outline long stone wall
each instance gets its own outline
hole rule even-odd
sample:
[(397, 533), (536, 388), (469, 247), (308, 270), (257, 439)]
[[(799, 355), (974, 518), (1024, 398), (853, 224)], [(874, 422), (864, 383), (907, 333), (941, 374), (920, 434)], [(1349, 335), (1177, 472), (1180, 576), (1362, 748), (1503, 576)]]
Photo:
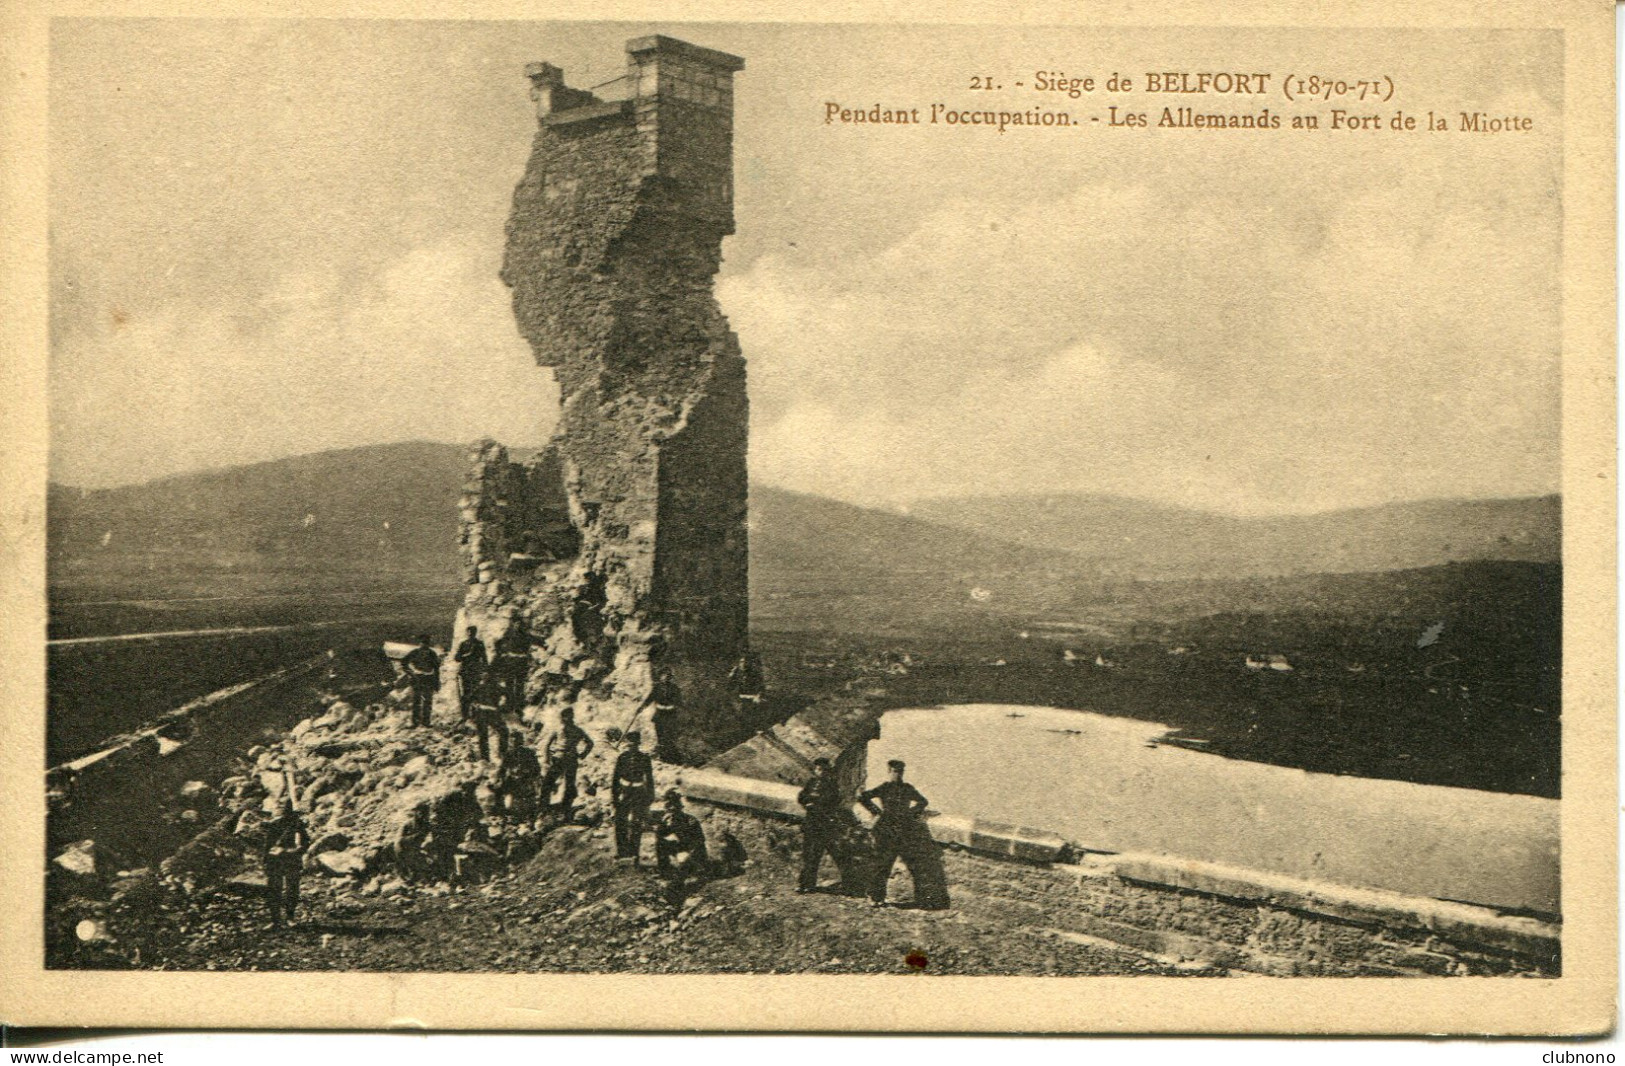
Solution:
[[(88, 838), (100, 848), (140, 864), (155, 864), (203, 828), (198, 821), (178, 817), (191, 809), (176, 803), (180, 789), (190, 781), (217, 782), (235, 758), (265, 735), (286, 729), (310, 713), (330, 659), (323, 654), (253, 681), (217, 691), (166, 714), (144, 728), (113, 740), (96, 752), (49, 769), (46, 775), (48, 805), (47, 844), (53, 858), (63, 847)], [(198, 796), (198, 809), (212, 809), (213, 793)]]
[[(1459, 903), (1294, 879), (1264, 872), (1167, 856), (1098, 854), (1079, 851), (1053, 833), (962, 816), (935, 815), (927, 822), (934, 838), (947, 849), (951, 892), (976, 894), (1007, 903), (1012, 931), (1106, 945), (1198, 971), (1237, 971), (1278, 976), (1558, 976), (1561, 966), (1561, 926), (1556, 921)], [(798, 846), (787, 830), (803, 816), (791, 785), (706, 770), (684, 772), (680, 788), (690, 800), (724, 813), (720, 824), (742, 836), (751, 833), (777, 837), (781, 849)]]
[(628, 42), (627, 100), (605, 100), (565, 85), (563, 70), (545, 63), (529, 67), (540, 122), (530, 161), (514, 196), (502, 276), (511, 289), (517, 323), (540, 365), (555, 371), (561, 396), (560, 422), (547, 452), (535, 462), (516, 465), (497, 445), (482, 445), (464, 504), (464, 548), (470, 591), (458, 626), (477, 625), (488, 641), (519, 625), (534, 645), (528, 694), (540, 710), (571, 704), (582, 721), (624, 728), (663, 681), (676, 696), (677, 711), (661, 724), (660, 753), (674, 761), (699, 762), (740, 739), (738, 666), (748, 654), (747, 402), (744, 361), (711, 290), (724, 236), (732, 231), (732, 78), (742, 59), (663, 37)]

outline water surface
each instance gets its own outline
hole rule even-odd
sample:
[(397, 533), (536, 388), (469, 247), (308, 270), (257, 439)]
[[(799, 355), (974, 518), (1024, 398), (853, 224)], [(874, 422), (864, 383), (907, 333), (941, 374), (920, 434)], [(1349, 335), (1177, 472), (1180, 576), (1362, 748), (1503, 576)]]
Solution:
[(869, 780), (882, 781), (887, 758), (906, 759), (909, 779), (930, 799), (933, 809), (1051, 830), (1088, 849), (1168, 854), (1255, 868), (1294, 876), (1509, 908), (1558, 913), (1558, 801), (1538, 797), (1305, 772), (1153, 743), (1170, 732), (1168, 726), (1086, 712), (1024, 706), (970, 705), (890, 711), (881, 720), (881, 739), (870, 745)]

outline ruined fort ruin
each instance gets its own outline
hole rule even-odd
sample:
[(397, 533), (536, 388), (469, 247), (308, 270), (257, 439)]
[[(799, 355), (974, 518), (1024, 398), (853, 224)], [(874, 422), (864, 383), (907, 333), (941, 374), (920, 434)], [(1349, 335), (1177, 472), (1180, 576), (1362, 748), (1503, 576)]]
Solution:
[[(489, 644), (515, 626), (532, 644), (527, 694), (533, 715), (566, 704), (602, 728), (658, 725), (661, 755), (692, 764), (741, 739), (740, 689), (752, 687), (748, 637), (747, 448), (748, 414), (744, 360), (712, 292), (723, 237), (732, 232), (732, 76), (745, 65), (738, 57), (659, 36), (629, 40), (627, 73), (600, 96), (565, 86), (563, 70), (543, 62), (527, 67), (539, 123), (527, 169), (515, 192), (502, 271), (520, 328), (539, 364), (555, 371), (562, 413), (548, 448), (518, 463), (499, 444), (481, 443), (462, 505), (462, 543), (469, 590), (457, 626), (475, 625)], [(677, 708), (651, 724), (649, 697)]]

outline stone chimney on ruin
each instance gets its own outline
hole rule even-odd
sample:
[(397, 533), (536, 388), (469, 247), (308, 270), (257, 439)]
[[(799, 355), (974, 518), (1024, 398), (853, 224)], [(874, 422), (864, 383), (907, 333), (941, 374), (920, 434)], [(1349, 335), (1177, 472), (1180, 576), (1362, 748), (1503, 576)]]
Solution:
[[(515, 192), (502, 270), (520, 329), (540, 365), (555, 372), (562, 400), (558, 426), (545, 452), (516, 463), (499, 444), (481, 443), (462, 503), (462, 544), (469, 591), (457, 625), (476, 624), (488, 641), (515, 626), (532, 641), (528, 696), (535, 714), (569, 703), (582, 721), (602, 727), (656, 729), (662, 757), (696, 763), (747, 734), (739, 697), (748, 658), (747, 403), (744, 359), (712, 292), (724, 237), (733, 231), (732, 77), (745, 66), (741, 58), (661, 36), (629, 40), (627, 73), (597, 94), (567, 87), (563, 69), (541, 62), (526, 67), (539, 123), (528, 167)], [(646, 705), (654, 693), (677, 708), (653, 723)]]

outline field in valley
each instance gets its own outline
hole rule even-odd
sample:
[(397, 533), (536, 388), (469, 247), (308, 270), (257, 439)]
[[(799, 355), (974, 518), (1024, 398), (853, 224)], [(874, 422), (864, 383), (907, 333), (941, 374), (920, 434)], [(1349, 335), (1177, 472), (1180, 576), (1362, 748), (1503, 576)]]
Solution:
[[(1559, 794), (1559, 570), (1547, 564), (1464, 564), (1418, 571), (1242, 582), (1151, 582), (1050, 586), (1034, 575), (1014, 576), (1000, 588), (1031, 587), (984, 604), (950, 580), (930, 575), (853, 575), (850, 587), (788, 575), (757, 580), (754, 637), (766, 660), (773, 713), (784, 715), (884, 661), (884, 702), (897, 708), (966, 703), (1013, 703), (1083, 710), (1173, 724), (1181, 741), (1220, 755), (1310, 770), (1547, 796)], [(446, 640), (462, 588), (446, 578), (297, 573), (128, 575), (53, 586), (49, 659), (49, 763), (84, 754), (106, 739), (200, 696), (329, 650), (388, 675), (377, 645), (424, 630)], [(123, 640), (121, 634), (231, 629), (250, 631)], [(1292, 670), (1247, 667), (1281, 655)]]
[[(790, 608), (796, 597), (764, 590), (756, 637), (779, 697), (793, 705), (879, 659), (893, 663), (882, 684), (887, 707), (926, 707), (939, 704), (1006, 703), (1068, 708), (1170, 724), (1178, 731), (1172, 741), (1235, 758), (1322, 772), (1555, 797), (1560, 787), (1560, 568), (1546, 563), (1476, 563), (1388, 573), (1227, 582), (1139, 582), (1076, 588), (1064, 607), (961, 610), (957, 617), (878, 608), (886, 597), (871, 595), (872, 611), (851, 610), (849, 626), (795, 626), (795, 614), (833, 609), (802, 588), (808, 610)], [(1248, 667), (1280, 655), (1291, 670)]]

